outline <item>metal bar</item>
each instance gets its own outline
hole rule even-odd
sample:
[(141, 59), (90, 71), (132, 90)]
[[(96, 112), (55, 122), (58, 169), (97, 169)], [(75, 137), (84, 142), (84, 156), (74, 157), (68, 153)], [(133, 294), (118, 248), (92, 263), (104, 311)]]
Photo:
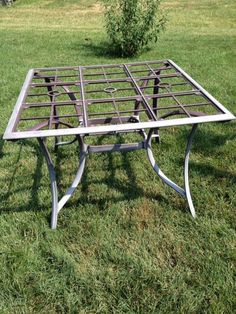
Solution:
[[(47, 93), (39, 93), (35, 94), (28, 94), (28, 96), (33, 97), (43, 96), (47, 96), (49, 94)], [(87, 94), (91, 93), (95, 93), (102, 92), (104, 93), (104, 89), (94, 89), (96, 90), (92, 90), (86, 91)], [(124, 88), (117, 88), (117, 91), (125, 91), (132, 90), (135, 88), (131, 87), (126, 87)], [(190, 84), (186, 81), (184, 82), (177, 83), (173, 83), (170, 85), (175, 86), (184, 85), (188, 85)], [(156, 85), (151, 85), (153, 86), (141, 86), (140, 89), (150, 89), (154, 87)], [(76, 94), (80, 93), (80, 91), (70, 91), (71, 93)], [(69, 93), (65, 92), (60, 92), (60, 95), (66, 95)], [(160, 89), (164, 89), (166, 87), (161, 85), (160, 85), (158, 86)], [(81, 100), (77, 100), (78, 103)], [(62, 88), (64, 87), (66, 86), (62, 86)]]
[(191, 117), (191, 115), (189, 113), (180, 102), (173, 93), (171, 93), (170, 89), (166, 86), (165, 85), (166, 90), (171, 94), (172, 94), (172, 97), (175, 101), (181, 108), (185, 113), (187, 116)]
[(27, 131), (36, 131), (42, 129), (44, 127), (48, 126), (49, 121), (48, 123), (48, 121), (44, 121), (32, 127), (27, 129)]
[[(22, 105), (23, 109), (27, 109), (33, 107), (31, 108), (38, 107), (49, 107), (51, 106), (51, 102), (45, 102), (39, 103), (41, 102), (37, 102), (33, 103), (23, 103)], [(57, 106), (63, 106), (65, 105), (72, 106), (76, 104), (78, 106), (78, 103), (82, 103), (80, 102), (82, 101), (59, 101), (54, 104)], [(83, 105), (79, 104), (81, 106)]]
[(52, 127), (52, 120), (55, 119), (58, 121), (55, 123), (55, 127), (57, 130), (58, 126), (59, 120), (57, 116), (57, 110), (55, 106), (55, 102), (56, 98), (54, 91), (56, 86), (57, 76), (58, 71), (56, 69), (56, 71), (53, 82), (54, 82), (54, 85), (52, 86), (48, 86), (48, 90), (50, 90), (52, 91), (51, 102), (51, 107), (52, 105), (50, 116), (49, 122), (49, 126), (48, 126), (50, 130)]
[[(205, 106), (209, 106), (212, 104), (208, 102), (201, 102), (201, 103), (183, 104), (184, 107), (196, 107)], [(175, 108), (179, 108), (179, 106), (175, 105), (170, 105), (156, 108), (157, 112), (159, 110), (166, 110)], [(91, 111), (90, 116), (103, 115), (104, 115), (104, 112), (95, 112), (97, 113), (92, 112)], [(133, 112), (133, 108), (132, 110), (121, 110), (118, 112), (122, 113), (126, 113)], [(146, 109), (135, 109), (136, 112), (142, 112), (148, 110)], [(113, 111), (106, 111), (105, 114), (114, 114), (117, 112)], [(68, 115), (71, 116), (79, 116), (77, 115)], [(71, 103), (67, 105), (73, 105), (73, 103)], [(50, 116), (46, 116), (47, 119)], [(24, 118), (19, 119), (22, 120), (24, 120)], [(31, 104), (29, 108), (30, 110), (31, 106)], [(61, 117), (65, 117), (63, 116), (58, 116)], [(49, 105), (50, 104), (46, 105), (49, 106)], [(42, 105), (38, 106), (41, 107), (41, 106)], [(31, 107), (34, 108), (34, 106)], [(42, 107), (44, 107), (43, 105)]]
[[(48, 96), (48, 92), (46, 93), (40, 93), (32, 94), (28, 94), (28, 96), (32, 97), (47, 96)], [(81, 92), (79, 91), (72, 91), (70, 90), (71, 93), (76, 94)], [(60, 95), (66, 95), (69, 93), (65, 92), (60, 92)], [(64, 87), (63, 85), (62, 88)]]
[(143, 101), (143, 103), (148, 110), (148, 113), (149, 115), (154, 121), (157, 120), (157, 119), (153, 111), (152, 110), (152, 109), (144, 96), (140, 88), (132, 76), (132, 75), (127, 66), (124, 63), (124, 68), (127, 74), (130, 78), (137, 92), (141, 97)]
[[(76, 112), (78, 116), (78, 120), (80, 124), (81, 123), (83, 119), (81, 108), (81, 106), (79, 105), (76, 104), (78, 103), (74, 103), (74, 107)], [(67, 87), (63, 86), (61, 87), (66, 91), (68, 96), (72, 101), (76, 101), (77, 102), (78, 100), (73, 92), (68, 89)]]
[(81, 92), (81, 97), (83, 109), (83, 119), (84, 127), (87, 127), (88, 121), (87, 123), (88, 119), (87, 110), (85, 102), (84, 85), (82, 69), (83, 68), (79, 67), (80, 84)]
[[(99, 72), (95, 73), (90, 73), (86, 74), (85, 72), (84, 77), (87, 76), (94, 76), (103, 75), (103, 73), (102, 72)], [(125, 72), (106, 72), (107, 75), (114, 75), (125, 74)], [(171, 66), (165, 66), (158, 68), (158, 69), (162, 70), (171, 69)], [(145, 70), (132, 70), (132, 73), (141, 73), (147, 71)], [(103, 65), (102, 67), (104, 68)], [(147, 63), (148, 65), (148, 62)]]
[[(186, 113), (185, 112), (180, 110), (179, 108), (178, 110), (172, 111), (165, 114), (159, 117), (161, 119), (165, 119), (171, 116), (178, 115), (186, 115)], [(190, 117), (196, 117), (205, 116), (207, 115), (201, 112), (190, 111), (188, 112)]]
[[(111, 95), (113, 106), (118, 117), (120, 123), (122, 123), (122, 121), (120, 117), (119, 110), (119, 109), (116, 104), (115, 99), (112, 94)], [(103, 74), (107, 82), (108, 87), (112, 87), (109, 82), (105, 71), (103, 67), (102, 66)]]
[[(100, 119), (99, 120), (102, 122), (107, 123), (117, 122), (121, 120), (123, 122), (129, 122), (130, 116), (127, 117), (121, 116), (117, 119), (114, 117), (108, 117)], [(42, 116), (40, 117), (35, 116), (31, 117), (21, 118), (20, 121), (42, 120), (48, 119), (52, 116)], [(159, 117), (159, 119), (163, 119), (169, 116), (175, 115), (178, 114), (186, 114), (185, 111), (181, 110), (176, 110), (174, 114), (173, 111), (167, 113)], [(91, 112), (90, 116), (101, 116), (116, 114), (116, 111), (106, 111), (108, 112), (92, 113)], [(55, 115), (55, 118), (60, 118), (60, 119), (64, 118), (73, 117), (80, 117), (80, 115), (76, 114), (67, 114), (63, 115)], [(189, 111), (189, 117), (196, 116), (201, 116), (206, 115), (205, 113), (201, 112), (193, 111)], [(180, 107), (176, 106), (167, 106), (165, 107), (157, 108), (157, 111), (160, 111), (170, 109), (177, 109)], [(134, 109), (129, 109), (131, 110), (124, 110), (118, 112), (120, 113), (132, 113)], [(200, 106), (200, 104), (198, 105), (188, 104), (190, 105), (184, 105), (184, 107), (189, 107)], [(146, 109), (137, 109), (136, 112), (145, 112), (148, 110)], [(89, 119), (88, 120), (88, 125), (90, 125), (90, 122), (96, 122), (94, 121), (99, 119)], [(203, 103), (202, 106), (205, 105), (211, 105), (208, 103)], [(56, 119), (53, 123), (57, 123)]]
[[(179, 92), (166, 93), (158, 94), (148, 94), (142, 95), (144, 94), (139, 94), (136, 96), (131, 96), (115, 98), (116, 101), (119, 102), (131, 100), (137, 100), (140, 101), (141, 99), (146, 106), (147, 103), (155, 118), (154, 120), (156, 120), (155, 114), (154, 114), (152, 109), (150, 105), (148, 104), (147, 100), (147, 99), (160, 98), (166, 98), (174, 96), (187, 96), (191, 95), (200, 96), (202, 95), (198, 92), (200, 91), (183, 91)], [(112, 102), (112, 99), (108, 98), (94, 99), (91, 98), (86, 100), (86, 103), (105, 103)]]
[[(31, 117), (21, 118), (20, 121), (24, 121), (37, 120), (43, 120), (47, 119), (54, 118), (53, 114), (51, 117), (51, 115), (49, 116), (40, 116), (42, 117), (35, 116)], [(80, 117), (80, 115), (76, 114), (67, 114), (63, 115), (56, 115), (55, 118), (59, 118), (62, 119), (60, 118), (76, 117)]]
[[(81, 83), (81, 81), (63, 81), (57, 83), (57, 86), (63, 86), (61, 85), (67, 86), (76, 85), (80, 85)], [(110, 78), (109, 80), (108, 78), (109, 83), (124, 82), (132, 82), (132, 79), (128, 78), (124, 79), (125, 78), (113, 78), (115, 79)], [(92, 80), (85, 80), (84, 78), (83, 83), (92, 84), (96, 84), (105, 83), (107, 82), (106, 79)], [(31, 83), (30, 86), (35, 88), (38, 87), (43, 87), (50, 86), (53, 84), (49, 83)], [(178, 77), (181, 75), (178, 73), (173, 73), (169, 74), (164, 74), (159, 77), (161, 78), (167, 78)], [(154, 76), (142, 76), (134, 79), (139, 80), (145, 80), (149, 79), (149, 80), (153, 79)]]
[[(139, 119), (139, 110), (141, 103), (141, 101), (137, 100), (135, 102), (134, 110), (134, 114), (135, 118), (137, 116)], [(140, 88), (141, 91), (144, 91), (142, 90), (148, 87), (149, 80), (144, 80), (141, 85)]]
[(45, 72), (59, 70), (57, 71), (72, 70), (78, 71), (79, 69), (79, 67), (77, 66), (68, 66), (64, 67), (54, 67), (38, 68), (33, 69), (38, 72)]
[[(105, 124), (109, 123), (111, 124), (115, 124), (119, 122), (120, 122), (120, 120), (125, 123), (130, 122), (131, 122), (130, 119), (132, 117), (128, 116), (116, 117), (112, 116), (114, 117), (97, 118), (91, 119), (88, 120), (88, 124), (89, 126), (99, 124)], [(131, 109), (130, 112), (132, 112)]]
[(144, 67), (147, 63), (150, 64), (165, 64), (167, 61), (167, 59), (163, 59), (165, 60), (160, 60), (146, 61), (142, 61), (134, 62), (126, 63), (127, 66), (134, 66), (138, 65), (136, 66), (144, 65)]
[(20, 113), (22, 109), (22, 107), (21, 105), (24, 101), (26, 97), (28, 89), (29, 89), (29, 82), (31, 81), (34, 74), (34, 70), (32, 69), (30, 70), (29, 70), (25, 80), (15, 106), (11, 116), (8, 123), (7, 127), (5, 131), (5, 134), (10, 134), (10, 133), (15, 131), (16, 130), (16, 126), (19, 119)]
[[(32, 127), (27, 129), (27, 131), (36, 131), (42, 129), (44, 127), (48, 126), (49, 121), (44, 121), (40, 123), (36, 125), (35, 125)], [(69, 128), (73, 128), (73, 126), (68, 123), (62, 122), (64, 121), (59, 121), (59, 125), (60, 124), (65, 126)], [(53, 120), (52, 123), (54, 124), (58, 123), (58, 121), (57, 120)]]
[[(50, 118), (50, 116), (44, 116), (40, 117), (34, 116), (32, 117), (22, 118), (21, 121), (41, 120), (51, 119)], [(125, 117), (121, 117), (116, 119), (115, 117), (105, 117), (107, 118), (103, 118), (104, 123), (109, 123), (105, 121), (108, 120), (112, 123), (111, 119), (112, 119), (117, 122), (124, 121), (128, 122), (127, 118)], [(101, 116), (110, 115), (116, 113), (116, 111), (112, 111), (110, 112), (94, 113), (90, 115), (92, 116), (103, 115)], [(59, 116), (55, 116), (58, 118), (63, 119), (61, 118), (76, 117), (80, 117), (80, 115), (76, 114), (65, 114), (67, 115)], [(125, 111), (120, 112), (123, 113), (133, 112), (133, 110), (127, 110)], [(95, 119), (88, 119), (88, 126), (90, 122), (94, 120), (95, 122)], [(141, 110), (139, 110), (139, 112), (143, 112), (147, 110), (145, 109)], [(129, 115), (128, 120), (130, 117)], [(56, 121), (53, 122), (56, 123)]]
[[(148, 66), (153, 73), (156, 74), (156, 78), (154, 80), (153, 94), (154, 94), (158, 95), (159, 91), (159, 87), (160, 79), (159, 77), (161, 73), (161, 71), (159, 68), (155, 73), (154, 70), (149, 66)], [(153, 111), (157, 117), (158, 107), (158, 98), (154, 97), (156, 98), (153, 98), (153, 102), (152, 107), (153, 107)], [(157, 143), (159, 144), (160, 143), (159, 130), (157, 129), (155, 129), (153, 133), (154, 133), (154, 135), (156, 142)]]
[[(51, 86), (47, 86), (48, 93), (44, 95), (46, 95), (49, 96), (50, 100), (51, 103), (53, 99), (53, 86), (49, 85)], [(47, 83), (51, 82), (51, 79), (47, 78), (45, 78), (45, 82)]]
[(52, 200), (52, 204), (51, 223), (51, 227), (52, 229), (56, 229), (57, 224), (58, 210), (58, 194), (57, 187), (56, 176), (54, 168), (53, 163), (48, 150), (44, 142), (44, 139), (40, 138), (38, 138), (41, 150), (45, 158), (47, 164), (49, 175), (51, 187)]
[[(93, 116), (98, 116), (111, 115), (117, 113), (114, 111), (109, 111), (105, 112), (98, 112), (92, 113), (91, 112), (90, 117)], [(133, 113), (134, 109), (131, 109), (127, 110), (122, 110), (118, 111), (121, 113), (119, 114), (128, 113)], [(135, 111), (136, 113), (145, 112), (148, 110), (144, 108), (142, 109), (136, 109)]]
[(184, 168), (184, 178), (185, 192), (186, 196), (190, 211), (193, 217), (197, 216), (196, 215), (190, 191), (189, 182), (189, 161), (190, 151), (192, 143), (193, 138), (197, 129), (198, 124), (194, 124), (192, 127), (192, 129), (188, 139), (185, 155)]
[(84, 171), (86, 159), (87, 151), (87, 146), (84, 142), (82, 137), (81, 136), (77, 136), (78, 139), (80, 147), (80, 162), (79, 167), (76, 174), (75, 178), (72, 184), (61, 199), (58, 204), (58, 212), (59, 212), (70, 198), (74, 192), (80, 182)]
[(171, 60), (168, 60), (169, 65), (170, 64), (179, 72), (196, 88), (203, 93), (205, 97), (215, 105), (221, 112), (232, 116), (232, 114), (210, 94), (199, 84), (193, 79), (185, 72), (176, 64)]
[[(121, 67), (122, 69), (123, 65), (123, 64), (105, 64), (102, 66), (108, 68)], [(148, 61), (149, 64), (163, 64), (167, 62), (168, 60), (166, 59), (164, 60)], [(125, 63), (129, 66), (144, 65), (147, 63), (143, 61), (139, 62)], [(96, 69), (102, 67), (99, 65), (86, 65), (88, 66), (83, 66), (84, 69)]]
[(143, 141), (136, 143), (126, 143), (120, 144), (102, 145), (98, 145), (94, 146), (90, 145), (88, 147), (88, 152), (91, 153), (97, 153), (108, 152), (121, 151), (126, 152), (135, 150), (144, 149), (145, 147), (145, 142)]
[[(133, 96), (120, 97), (114, 98), (116, 102), (120, 102), (136, 100), (139, 101), (143, 100), (145, 98), (149, 99), (160, 98), (166, 98), (174, 96), (187, 96), (191, 95), (200, 96), (202, 95), (197, 91), (182, 91), (180, 92), (175, 92), (156, 94), (147, 94), (143, 95), (143, 97), (139, 95)], [(113, 99), (111, 98), (91, 98), (85, 100), (86, 105), (88, 105), (96, 103), (109, 103), (113, 101)], [(24, 108), (35, 107), (40, 106), (44, 107), (45, 106), (51, 106), (51, 102), (45, 102), (43, 103), (23, 103)], [(70, 101), (72, 102), (66, 101), (59, 101), (55, 103), (56, 106), (67, 105), (72, 105), (80, 103), (82, 101)]]
[[(161, 81), (157, 78), (155, 78), (155, 83), (154, 83), (155, 85), (153, 89), (153, 94), (156, 94), (157, 95), (159, 91), (159, 86), (157, 84)], [(157, 106), (158, 108), (157, 104), (158, 98), (156, 97), (154, 98), (153, 99), (153, 110), (157, 117)]]
[(61, 141), (56, 143), (57, 146), (61, 146), (70, 145), (77, 141), (77, 140), (76, 136), (73, 140), (69, 141)]
[[(75, 86), (80, 85), (81, 82), (79, 81), (61, 81), (59, 82), (58, 82), (56, 86)], [(52, 86), (55, 84), (51, 83), (31, 83), (30, 86), (31, 87), (35, 88), (42, 87)]]
[(192, 124), (222, 121), (228, 121), (236, 119), (232, 114), (218, 114), (216, 115), (212, 115), (200, 117), (183, 118), (171, 120), (163, 120), (153, 121), (134, 123), (130, 123), (119, 125), (109, 125), (90, 127), (79, 127), (67, 129), (50, 130), (30, 131), (20, 131), (16, 132), (4, 133), (3, 139), (8, 140), (13, 140), (17, 139), (30, 138), (47, 137), (63, 135), (89, 134), (108, 133), (124, 131), (132, 130), (147, 129), (167, 127)]

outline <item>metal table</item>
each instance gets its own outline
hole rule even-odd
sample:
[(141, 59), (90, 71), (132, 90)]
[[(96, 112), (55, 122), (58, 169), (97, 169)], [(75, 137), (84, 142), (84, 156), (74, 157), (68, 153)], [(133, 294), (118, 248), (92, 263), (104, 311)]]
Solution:
[[(171, 60), (129, 63), (123, 64), (84, 66), (30, 69), (28, 73), (4, 135), (4, 139), (13, 140), (37, 138), (47, 164), (51, 183), (52, 203), (51, 228), (56, 229), (58, 214), (72, 195), (80, 181), (85, 167), (86, 156), (90, 153), (139, 150), (137, 149), (146, 149), (149, 160), (154, 170), (163, 181), (187, 200), (191, 214), (195, 218), (195, 212), (189, 188), (189, 155), (193, 137), (199, 123), (219, 121), (228, 121), (236, 118), (229, 111), (177, 65)], [(184, 164), (184, 188), (180, 187), (165, 175), (159, 167), (154, 158), (151, 145), (153, 137), (159, 143), (159, 136), (158, 129), (187, 124), (193, 125), (187, 141)], [(78, 141), (80, 148), (80, 159), (78, 169), (73, 182), (62, 198), (58, 201), (57, 183), (54, 166), (46, 144), (46, 137), (55, 137), (55, 147), (72, 143)], [(141, 142), (106, 145), (88, 145), (85, 137), (117, 134), (137, 131), (142, 137)], [(74, 140), (67, 142), (62, 142), (61, 137), (66, 135), (72, 135)]]

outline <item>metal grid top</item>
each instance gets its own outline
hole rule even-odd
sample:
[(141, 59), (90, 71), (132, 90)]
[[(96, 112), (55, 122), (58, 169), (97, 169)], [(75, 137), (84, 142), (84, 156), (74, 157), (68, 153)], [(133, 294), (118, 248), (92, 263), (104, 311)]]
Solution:
[(104, 65), (71, 67), (31, 69), (27, 76), (4, 135), (4, 139), (14, 139), (65, 135), (86, 134), (108, 133), (149, 128), (157, 128), (178, 125), (231, 120), (235, 118), (230, 112), (171, 60), (164, 60), (160, 61), (140, 62), (126, 64)]

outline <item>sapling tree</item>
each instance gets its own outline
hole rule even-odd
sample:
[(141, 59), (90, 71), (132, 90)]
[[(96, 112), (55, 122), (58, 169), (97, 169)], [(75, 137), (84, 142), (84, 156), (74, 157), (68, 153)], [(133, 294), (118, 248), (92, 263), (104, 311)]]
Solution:
[(126, 56), (133, 56), (139, 53), (152, 42), (156, 42), (160, 33), (164, 28), (166, 21), (166, 16), (160, 8), (160, 0), (104, 0), (105, 10), (106, 29), (113, 50), (117, 55)]

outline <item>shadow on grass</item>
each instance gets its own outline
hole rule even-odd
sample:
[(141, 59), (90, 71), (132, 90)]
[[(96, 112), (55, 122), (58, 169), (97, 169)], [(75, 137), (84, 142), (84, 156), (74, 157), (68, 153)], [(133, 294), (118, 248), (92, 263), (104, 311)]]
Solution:
[(9, 207), (0, 210), (0, 212), (8, 212), (13, 211), (17, 212), (26, 211), (37, 211), (41, 209), (40, 204), (38, 197), (38, 193), (37, 192), (40, 186), (40, 182), (42, 177), (42, 172), (43, 158), (39, 151), (39, 147), (33, 142), (27, 140), (19, 141), (15, 144), (19, 146), (19, 150), (17, 156), (13, 165), (11, 165), (12, 173), (11, 177), (9, 179), (9, 183), (8, 188), (6, 194), (2, 196), (2, 202), (7, 201), (12, 194), (19, 192), (24, 194), (24, 190), (20, 187), (13, 190), (13, 184), (16, 179), (16, 174), (19, 167), (19, 162), (21, 158), (22, 150), (24, 146), (29, 146), (32, 148), (34, 148), (37, 159), (35, 171), (33, 175), (33, 183), (32, 185), (30, 199), (27, 205), (17, 205), (17, 209), (15, 206), (13, 208)]
[[(68, 205), (95, 205), (101, 211), (106, 209), (110, 202), (114, 202), (129, 201), (137, 199), (144, 196), (157, 201), (171, 204), (171, 201), (159, 194), (154, 192), (148, 192), (143, 189), (137, 181), (132, 162), (128, 153), (121, 153), (122, 159), (121, 167), (126, 171), (128, 179), (125, 183), (120, 179), (116, 175), (117, 166), (115, 161), (113, 153), (107, 153), (108, 163), (108, 176), (102, 180), (98, 181), (96, 179), (91, 182), (88, 178), (88, 169), (85, 169), (81, 182), (81, 195), (77, 201), (69, 201)], [(29, 203), (15, 207), (5, 207), (0, 212), (18, 211), (38, 211), (43, 209), (38, 196), (38, 191), (41, 185), (42, 173), (42, 168), (44, 160), (36, 141), (25, 140), (17, 143), (20, 147), (12, 169), (12, 174), (9, 180), (9, 184), (7, 192), (2, 198), (2, 202), (7, 201), (11, 195), (17, 192), (25, 193), (23, 189), (12, 190), (13, 185), (17, 171), (19, 162), (21, 155), (23, 146), (29, 146), (34, 149), (37, 158), (35, 170), (33, 176), (33, 181)], [(201, 128), (194, 139), (194, 146), (202, 152), (208, 153), (212, 150), (214, 146), (224, 145), (227, 140), (235, 138), (235, 135), (226, 134), (222, 135), (211, 133)], [(228, 171), (222, 170), (208, 164), (202, 163), (202, 164), (191, 162), (190, 169), (204, 176), (213, 176), (217, 178), (225, 178), (230, 179), (234, 184), (236, 181), (236, 175)], [(111, 189), (118, 191), (121, 196), (109, 197), (107, 194), (100, 198), (92, 197), (88, 197), (89, 193), (89, 186), (93, 183), (99, 183), (107, 185)], [(60, 190), (60, 180), (62, 177), (61, 162), (63, 158), (63, 153), (58, 149), (55, 160), (55, 166), (58, 182), (59, 195), (63, 193)], [(189, 135), (189, 130), (185, 132), (181, 132), (180, 139), (181, 141)], [(176, 209), (183, 211), (187, 211), (187, 203), (185, 207), (180, 204)], [(97, 141), (97, 145), (101, 145), (104, 137), (100, 136)], [(0, 157), (1, 155), (4, 142), (0, 140)], [(117, 143), (121, 143), (121, 137), (117, 136)], [(50, 187), (48, 184), (48, 191), (50, 194)], [(177, 161), (182, 165), (182, 160)], [(150, 165), (150, 172), (153, 171)], [(211, 143), (211, 145), (206, 145), (206, 143)]]
[[(138, 184), (134, 172), (131, 161), (129, 157), (129, 153), (122, 153), (122, 167), (127, 173), (129, 180), (128, 184), (117, 178), (115, 173), (117, 168), (114, 159), (113, 153), (107, 153), (109, 173), (109, 175), (99, 182), (108, 186), (112, 189), (114, 189), (120, 192), (121, 196), (109, 198), (104, 195), (104, 197), (99, 199), (89, 199), (87, 196), (89, 187), (91, 183), (88, 179), (88, 172), (86, 168), (80, 184), (81, 186), (81, 195), (77, 201), (69, 201), (68, 205), (78, 204), (85, 205), (91, 204), (97, 206), (99, 210), (106, 210), (108, 202), (118, 202), (126, 200), (127, 201), (134, 200), (144, 196), (151, 199), (162, 202), (171, 202), (160, 194), (153, 192), (154, 193), (147, 192)], [(2, 201), (7, 201), (12, 194), (17, 193), (24, 193), (24, 189), (18, 188), (13, 190), (12, 188), (18, 168), (19, 161), (21, 157), (22, 149), (25, 146), (29, 146), (34, 149), (37, 158), (35, 170), (33, 176), (33, 181), (30, 198), (28, 204), (19, 205), (17, 207), (5, 207), (0, 210), (2, 212), (9, 212), (38, 211), (43, 209), (38, 196), (38, 191), (41, 185), (42, 173), (42, 167), (45, 161), (36, 142), (25, 140), (17, 143), (20, 147), (17, 157), (14, 164), (11, 178), (10, 179), (8, 190), (6, 194), (2, 197)], [(61, 153), (59, 148), (56, 157), (55, 167), (57, 171), (57, 178), (62, 177), (60, 163), (63, 157), (63, 153)], [(97, 145), (101, 144), (102, 137), (98, 140)], [(48, 192), (50, 193), (50, 187), (48, 184)], [(185, 210), (185, 208), (180, 207), (181, 210)], [(150, 172), (153, 171), (150, 165)], [(117, 142), (120, 142), (119, 137)]]
[[(235, 140), (236, 134), (232, 132), (232, 125), (229, 131), (230, 125), (229, 126), (224, 134), (217, 134), (212, 131), (207, 130), (203, 128), (199, 128), (193, 140), (193, 144), (192, 151), (196, 151), (204, 155), (210, 155), (219, 147), (225, 145), (229, 141)], [(191, 160), (191, 152), (190, 155), (190, 173), (191, 169), (202, 176), (212, 176), (216, 178), (225, 178), (232, 181), (232, 183), (236, 183), (236, 174), (232, 172), (226, 170), (222, 170), (213, 166), (208, 163), (197, 163)], [(189, 132), (188, 130), (183, 131), (180, 135), (178, 141), (184, 142), (184, 139), (187, 139)], [(176, 161), (179, 165), (183, 164), (183, 159), (178, 159), (180, 160)]]
[[(122, 162), (121, 167), (126, 172), (129, 179), (128, 184), (117, 178), (116, 173), (117, 167), (114, 160), (114, 156), (112, 152), (110, 153), (106, 153), (108, 160), (108, 164), (109, 174), (106, 178), (101, 181), (93, 181), (93, 183), (97, 183), (106, 184), (110, 188), (115, 190), (123, 194), (119, 197), (108, 197), (104, 194), (104, 198), (96, 199), (97, 198), (91, 199), (88, 198), (89, 192), (89, 185), (92, 183), (88, 181), (88, 172), (86, 169), (82, 178), (81, 185), (81, 197), (77, 200), (77, 204), (85, 205), (88, 204), (96, 205), (100, 211), (105, 210), (109, 206), (109, 202), (114, 202), (129, 201), (137, 199), (144, 196), (150, 199), (153, 199), (160, 202), (169, 202), (169, 200), (161, 195), (157, 193), (153, 192), (154, 193), (146, 192), (137, 182), (135, 172), (133, 168), (132, 163), (129, 157), (129, 153), (125, 152), (121, 153), (122, 158)], [(102, 135), (98, 140), (97, 145), (101, 145), (103, 137)], [(121, 137), (117, 135), (117, 143), (121, 143)], [(179, 210), (185, 210), (185, 208), (180, 207)], [(150, 165), (150, 172), (153, 171)], [(160, 184), (162, 184), (161, 181), (160, 179)]]
[(3, 149), (5, 141), (2, 139), (2, 136), (0, 136), (0, 159), (3, 158), (4, 154), (3, 153)]
[[(217, 134), (212, 130), (207, 129), (199, 127), (193, 140), (193, 150), (197, 149), (200, 153), (203, 153), (208, 154), (219, 147), (225, 145), (227, 141), (231, 141), (236, 139), (236, 135), (233, 131), (232, 125), (224, 123), (220, 125), (225, 127), (224, 130), (224, 134)], [(182, 142), (186, 141), (188, 136), (190, 132), (190, 128), (189, 130), (183, 130), (183, 132), (180, 132), (178, 139), (182, 141)]]
[(198, 173), (202, 176), (206, 176), (204, 177), (211, 176), (220, 179), (225, 178), (228, 180), (230, 180), (234, 185), (236, 182), (236, 174), (229, 171), (223, 170), (220, 169), (206, 163), (201, 163), (191, 162), (190, 167), (190, 171), (192, 170), (197, 173)]
[[(103, 57), (106, 59), (110, 59), (119, 58), (132, 60), (133, 59), (137, 59), (138, 55), (130, 56), (122, 56), (122, 55), (118, 49), (113, 47), (109, 42), (104, 40), (99, 42), (95, 42), (89, 38), (85, 38), (85, 42), (79, 44), (80, 50), (82, 47), (82, 50), (86, 56), (92, 56), (99, 57), (99, 58)], [(144, 53), (145, 53), (151, 50), (151, 47), (146, 47), (143, 52)], [(78, 45), (74, 48), (78, 49)]]
[(84, 51), (86, 56), (88, 55), (92, 55), (92, 56), (108, 58), (112, 59), (115, 57), (117, 57), (117, 53), (115, 53), (114, 49), (110, 46), (108, 42), (104, 41), (98, 43), (94, 43), (93, 41), (88, 38), (89, 39), (86, 39), (84, 43), (80, 44), (80, 46), (83, 50)]
[(11, 179), (10, 177), (8, 189), (6, 195), (4, 199), (3, 197), (3, 201), (5, 199), (8, 199), (11, 194), (12, 187), (16, 173), (18, 168), (18, 164), (21, 156), (22, 150), (22, 144), (21, 142), (20, 147), (16, 158), (15, 165), (15, 166), (12, 172)]
[(28, 204), (29, 210), (31, 210), (31, 208), (34, 208), (34, 210), (39, 210), (40, 208), (40, 203), (37, 192), (40, 186), (40, 184), (42, 177), (42, 168), (44, 160), (43, 156), (40, 154), (40, 150), (39, 147), (34, 147), (37, 158), (36, 166), (35, 171), (33, 175), (33, 183), (31, 191), (30, 200)]

